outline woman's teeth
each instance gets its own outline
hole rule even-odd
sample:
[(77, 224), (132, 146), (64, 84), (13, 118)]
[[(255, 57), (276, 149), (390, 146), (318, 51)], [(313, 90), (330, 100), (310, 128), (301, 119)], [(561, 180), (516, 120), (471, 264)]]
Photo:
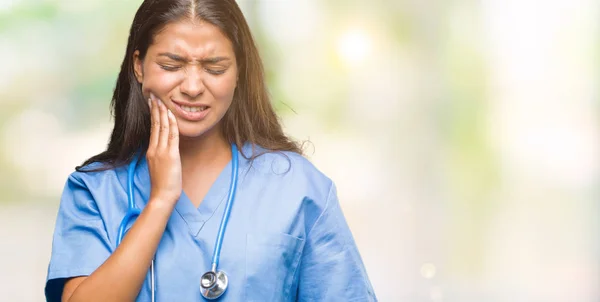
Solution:
[(191, 112), (198, 112), (203, 111), (207, 108), (206, 106), (196, 107), (182, 106), (184, 105), (180, 106), (184, 111)]

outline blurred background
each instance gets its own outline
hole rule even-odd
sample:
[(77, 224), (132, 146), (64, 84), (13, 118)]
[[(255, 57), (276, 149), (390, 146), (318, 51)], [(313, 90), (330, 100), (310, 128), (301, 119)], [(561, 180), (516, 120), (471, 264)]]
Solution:
[[(266, 66), (270, 90), (288, 133), (297, 140), (309, 140), (307, 156), (336, 182), (341, 202), (380, 301), (600, 301), (600, 87), (600, 3), (595, 0), (327, 0), (239, 0), (260, 47)], [(76, 165), (105, 148), (111, 128), (109, 103), (125, 48), (130, 24), (141, 0), (0, 0), (0, 239), (0, 291), (5, 301), (41, 301), (59, 197), (67, 177)]]

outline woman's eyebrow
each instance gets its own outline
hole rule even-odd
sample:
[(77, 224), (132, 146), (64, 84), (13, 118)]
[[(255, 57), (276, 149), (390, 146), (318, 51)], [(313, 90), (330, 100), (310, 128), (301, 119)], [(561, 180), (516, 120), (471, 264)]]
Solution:
[[(158, 56), (164, 56), (169, 58), (170, 59), (175, 61), (184, 63), (190, 61), (186, 58), (172, 53), (165, 52), (167, 53), (159, 53)], [(226, 61), (231, 60), (227, 57), (212, 57), (210, 58), (201, 59), (200, 62), (203, 63), (209, 63), (207, 64), (217, 63), (222, 61)]]
[(181, 62), (185, 62), (189, 61), (185, 58), (181, 56), (172, 53), (168, 53), (168, 52), (166, 53), (159, 53), (158, 56), (164, 56), (169, 58), (175, 61)]
[(217, 63), (222, 61), (226, 61), (231, 60), (227, 57), (213, 57), (211, 58), (207, 58), (200, 60), (203, 63)]

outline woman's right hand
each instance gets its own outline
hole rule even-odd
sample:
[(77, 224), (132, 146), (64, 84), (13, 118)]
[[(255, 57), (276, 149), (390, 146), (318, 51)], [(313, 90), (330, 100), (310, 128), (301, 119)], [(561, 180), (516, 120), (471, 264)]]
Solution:
[(182, 172), (179, 148), (179, 133), (176, 119), (171, 111), (157, 98), (152, 94), (150, 94), (149, 104), (151, 113), (151, 131), (148, 149), (146, 154), (151, 182), (151, 189), (150, 200), (153, 202), (165, 202), (169, 205), (175, 205), (181, 194), (182, 190)]
[[(68, 279), (63, 288), (62, 301), (134, 301), (139, 294), (154, 256), (174, 207), (182, 191), (182, 176), (179, 149), (179, 135), (176, 119), (158, 99), (151, 95), (148, 101), (151, 113), (151, 131), (148, 150), (146, 155), (151, 182), (151, 190), (150, 199), (127, 233), (122, 242), (104, 263), (88, 276), (78, 277)], [(123, 272), (123, 263), (127, 263), (127, 269)]]

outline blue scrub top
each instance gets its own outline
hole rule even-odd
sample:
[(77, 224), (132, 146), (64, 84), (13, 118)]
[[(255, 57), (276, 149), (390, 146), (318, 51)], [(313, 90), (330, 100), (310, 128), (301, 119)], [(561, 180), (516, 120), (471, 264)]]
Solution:
[[(355, 243), (339, 204), (334, 183), (302, 156), (287, 151), (262, 154), (251, 163), (240, 154), (238, 187), (223, 241), (219, 266), (229, 277), (229, 287), (220, 300), (226, 301), (377, 301)], [(127, 166), (99, 172), (74, 172), (68, 178), (61, 200), (54, 233), (51, 256), (45, 290), (47, 301), (59, 301), (66, 278), (91, 275), (115, 250), (119, 225), (127, 210)], [(231, 162), (222, 171), (197, 209), (183, 192), (169, 220), (157, 250), (155, 264), (157, 301), (202, 301), (199, 285), (201, 275), (210, 269), (215, 241), (227, 199), (231, 173)], [(136, 207), (143, 208), (148, 200), (151, 187), (147, 163), (144, 157), (138, 164), (134, 178)], [(150, 273), (136, 301), (150, 301)], [(252, 145), (246, 144), (241, 151), (248, 156), (252, 154)], [(89, 168), (96, 168), (100, 164), (92, 164)], [(265, 151), (257, 147), (256, 152)]]

